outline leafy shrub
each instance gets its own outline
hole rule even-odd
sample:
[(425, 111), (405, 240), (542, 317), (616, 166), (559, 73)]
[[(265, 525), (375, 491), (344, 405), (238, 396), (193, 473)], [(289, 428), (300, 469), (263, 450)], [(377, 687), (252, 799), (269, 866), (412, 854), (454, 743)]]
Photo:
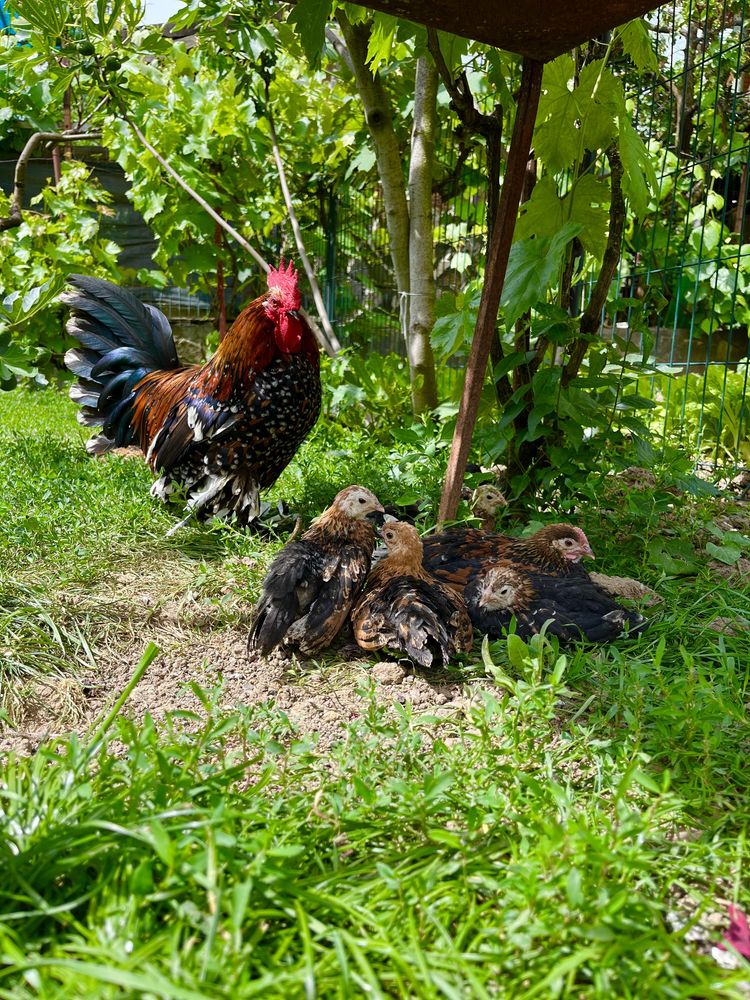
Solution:
[[(74, 161), (62, 163), (62, 176), (58, 185), (48, 184), (31, 203), (37, 210), (26, 210), (20, 227), (0, 233), (0, 335), (9, 333), (14, 345), (13, 364), (17, 367), (19, 352), (26, 356), (30, 352), (38, 364), (57, 360), (67, 347), (61, 314), (56, 298), (68, 274), (79, 272), (108, 278), (115, 281), (121, 280), (122, 275), (117, 265), (118, 245), (100, 236), (100, 217), (108, 213), (111, 197), (91, 175), (87, 165)], [(0, 194), (0, 214), (8, 214), (8, 199)]]
[(653, 391), (655, 404), (646, 421), (653, 433), (669, 440), (682, 442), (702, 456), (719, 461), (740, 459), (750, 464), (750, 416), (746, 394), (750, 373), (750, 362), (739, 363), (737, 372), (725, 370), (718, 366), (709, 366), (706, 374), (690, 374), (678, 377), (663, 375), (655, 377), (653, 387), (644, 386), (642, 391)]

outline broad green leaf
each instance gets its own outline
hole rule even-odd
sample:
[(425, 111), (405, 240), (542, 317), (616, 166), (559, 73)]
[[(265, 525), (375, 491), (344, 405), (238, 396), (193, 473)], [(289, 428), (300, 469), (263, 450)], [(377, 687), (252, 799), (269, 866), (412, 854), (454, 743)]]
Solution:
[(511, 249), (501, 300), (504, 311), (506, 324), (510, 326), (525, 312), (538, 302), (544, 300), (558, 275), (565, 246), (582, 231), (579, 223), (570, 222), (565, 225), (550, 239), (535, 238), (516, 242)]
[(578, 223), (581, 227), (579, 238), (584, 249), (599, 259), (604, 255), (609, 225), (610, 190), (607, 181), (586, 173), (575, 184), (563, 201), (563, 211), (566, 221)]
[(440, 359), (447, 359), (457, 352), (471, 340), (474, 324), (465, 312), (458, 312), (448, 316), (439, 318), (434, 324), (431, 334), (431, 341), (436, 354)]
[(576, 93), (582, 131), (582, 144), (584, 148), (593, 151), (605, 149), (617, 134), (617, 118), (625, 111), (625, 103), (622, 85), (600, 59), (584, 67), (580, 74), (578, 87)]
[(642, 218), (647, 212), (650, 197), (656, 195), (658, 185), (655, 170), (644, 144), (631, 122), (624, 115), (619, 119), (620, 131), (619, 147), (624, 170), (622, 186), (624, 192), (629, 199), (633, 210), (638, 218)]
[(510, 662), (515, 668), (520, 670), (524, 667), (526, 660), (529, 656), (529, 649), (525, 642), (515, 633), (510, 633), (507, 637), (507, 646), (508, 658)]
[(381, 13), (376, 13), (373, 20), (373, 25), (369, 41), (366, 61), (374, 76), (381, 63), (389, 61), (398, 20), (395, 16)]
[(325, 38), (325, 26), (332, 9), (332, 0), (298, 0), (288, 17), (288, 21), (296, 25), (305, 54), (311, 66), (316, 66), (319, 61)]
[(706, 544), (706, 551), (717, 560), (728, 565), (733, 565), (738, 562), (742, 554), (741, 549), (734, 545), (722, 544), (724, 545), (717, 545), (711, 541)]
[(536, 356), (536, 351), (529, 351), (527, 352), (514, 352), (506, 356), (494, 367), (493, 374), (495, 381), (511, 371), (527, 363)]
[(636, 18), (621, 27), (618, 31), (625, 53), (630, 56), (637, 69), (647, 72), (657, 72), (659, 65), (658, 58), (654, 49), (648, 27), (643, 18)]
[(521, 212), (516, 226), (515, 235), (516, 240), (523, 240), (533, 237), (551, 237), (563, 226), (563, 199), (559, 196), (557, 184), (551, 174), (546, 174), (535, 184), (530, 199), (521, 206)]
[(537, 154), (553, 173), (563, 169), (573, 163), (581, 151), (580, 129), (578, 123), (579, 113), (578, 102), (574, 93), (575, 85), (575, 70), (572, 58), (566, 53), (545, 66), (536, 128), (534, 134), (534, 147)]
[(470, 44), (469, 39), (438, 30), (438, 36), (440, 49), (447, 66), (452, 75), (456, 76), (462, 65), (462, 56), (466, 54)]

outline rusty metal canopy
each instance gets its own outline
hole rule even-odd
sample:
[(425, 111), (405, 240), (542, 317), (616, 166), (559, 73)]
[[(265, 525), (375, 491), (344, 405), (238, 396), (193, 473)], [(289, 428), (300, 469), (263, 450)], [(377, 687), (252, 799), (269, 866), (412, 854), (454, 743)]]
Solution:
[(502, 0), (388, 0), (366, 0), (365, 6), (412, 21), (475, 40), (543, 62), (548, 61), (580, 44), (657, 7), (661, 4), (652, 0), (579, 0), (575, 5), (557, 0), (523, 0), (513, 3)]

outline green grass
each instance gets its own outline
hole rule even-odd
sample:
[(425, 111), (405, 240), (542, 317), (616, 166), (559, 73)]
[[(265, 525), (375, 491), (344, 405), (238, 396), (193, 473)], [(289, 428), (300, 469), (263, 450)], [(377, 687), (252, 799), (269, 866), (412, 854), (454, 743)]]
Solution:
[[(176, 714), (161, 722), (107, 718), (90, 737), (62, 740), (25, 759), (9, 754), (0, 763), (0, 998), (241, 997), (741, 997), (750, 969), (724, 970), (668, 923), (667, 911), (684, 909), (693, 922), (733, 901), (750, 912), (747, 878), (750, 635), (719, 635), (706, 627), (715, 616), (750, 618), (747, 591), (708, 572), (704, 548), (717, 517), (733, 510), (718, 500), (676, 497), (664, 487), (613, 494), (607, 478), (595, 474), (577, 497), (575, 519), (587, 529), (601, 570), (635, 574), (666, 596), (647, 635), (607, 648), (560, 651), (543, 641), (493, 643), (460, 670), (475, 695), (465, 715), (436, 719), (399, 706), (389, 713), (374, 700), (338, 746), (324, 754), (271, 703), (230, 713), (218, 709), (218, 691), (201, 692), (203, 711)], [(7, 536), (0, 557), (0, 688), (18, 691), (34, 672), (68, 672), (92, 661), (123, 627), (127, 600), (108, 609), (97, 597), (119, 574), (139, 572), (187, 587), (215, 610), (218, 623), (237, 621), (223, 593), (230, 578), (237, 601), (248, 603), (278, 542), (217, 526), (164, 537), (174, 517), (148, 498), (149, 475), (138, 461), (86, 459), (68, 401), (48, 392), (0, 397), (0, 514)], [(276, 489), (309, 518), (346, 482), (361, 481), (390, 501), (410, 490), (434, 498), (439, 488), (439, 460), (429, 455), (412, 465), (399, 452), (323, 422)], [(683, 557), (684, 577), (663, 569)]]

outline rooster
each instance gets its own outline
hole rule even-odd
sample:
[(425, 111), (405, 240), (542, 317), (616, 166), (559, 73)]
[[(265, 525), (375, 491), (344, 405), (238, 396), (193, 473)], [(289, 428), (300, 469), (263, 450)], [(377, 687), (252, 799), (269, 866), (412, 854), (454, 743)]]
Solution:
[(530, 536), (522, 538), (503, 535), (472, 528), (453, 529), (432, 535), (424, 539), (424, 566), (437, 577), (461, 593), (468, 583), (499, 560), (506, 559), (519, 566), (561, 576), (571, 575), (588, 579), (588, 575), (579, 561), (584, 557), (595, 558), (587, 538), (581, 529), (568, 524), (555, 524), (546, 526)]
[(384, 510), (372, 491), (354, 484), (341, 491), (330, 506), (300, 538), (288, 544), (273, 560), (263, 583), (261, 596), (255, 610), (248, 642), (249, 650), (267, 654), (282, 644), (299, 649), (304, 655), (312, 655), (330, 645), (345, 622), (369, 572), (375, 540), (374, 528), (367, 515)]
[(435, 661), (445, 666), (456, 654), (471, 651), (473, 636), (472, 624), (462, 598), (449, 587), (441, 583), (424, 570), (422, 563), (422, 543), (416, 528), (404, 522), (388, 521), (379, 529), (389, 553), (371, 573), (364, 592), (352, 614), (355, 640), (360, 647), (367, 650), (388, 649), (405, 656), (418, 665), (429, 668)]
[(295, 269), (282, 263), (268, 273), (268, 292), (254, 300), (236, 319), (211, 359), (203, 365), (180, 365), (168, 320), (160, 311), (105, 280), (76, 275), (68, 279), (74, 289), (61, 297), (72, 312), (66, 330), (82, 345), (67, 352), (64, 363), (80, 379), (69, 394), (82, 406), (77, 418), (82, 425), (103, 427), (87, 444), (88, 454), (101, 455), (114, 447), (138, 443), (156, 479), (150, 493), (166, 502), (173, 492), (186, 497), (188, 515), (173, 531), (192, 517), (234, 517), (242, 526), (258, 515), (259, 491), (275, 482), (317, 420), (321, 403), (319, 351), (310, 327), (299, 313), (301, 301)]
[(610, 642), (627, 630), (632, 637), (646, 628), (645, 618), (636, 612), (627, 610), (614, 602), (608, 594), (586, 577), (558, 576), (523, 570), (507, 561), (500, 561), (485, 574), (476, 576), (463, 592), (473, 624), (480, 631), (493, 638), (500, 638), (515, 615), (518, 633), (523, 639), (539, 632), (546, 621), (548, 634), (557, 636), (563, 643), (584, 640), (596, 643)]

